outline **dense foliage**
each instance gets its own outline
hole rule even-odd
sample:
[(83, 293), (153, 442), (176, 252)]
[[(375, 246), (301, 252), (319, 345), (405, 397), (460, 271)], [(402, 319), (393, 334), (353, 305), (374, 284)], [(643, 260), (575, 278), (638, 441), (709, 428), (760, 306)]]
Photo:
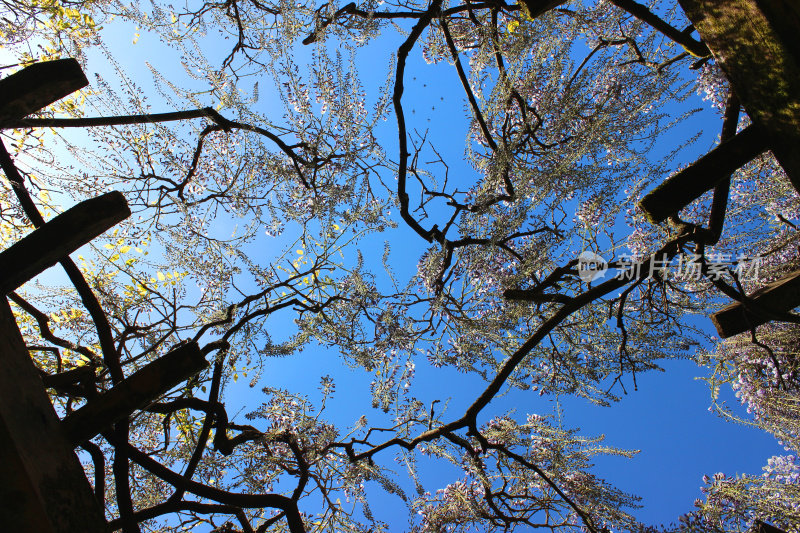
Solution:
[[(93, 59), (105, 56), (111, 66), (86, 89), (3, 131), (2, 139), (26, 181), (23, 193), (3, 182), (1, 219), (4, 247), (33, 228), (17, 197), (29, 193), (46, 218), (79, 200), (114, 189), (124, 192), (134, 215), (76, 259), (105, 316), (89, 312), (70, 285), (30, 284), (12, 296), (13, 308), (38, 368), (52, 375), (83, 364), (96, 367), (96, 381), (49, 391), (62, 415), (180, 343), (196, 339), (213, 366), (118, 427), (112, 442), (101, 436), (83, 445), (87, 471), (114, 527), (130, 531), (393, 531), (407, 526), (375, 520), (363, 484), (371, 479), (406, 502), (414, 531), (501, 531), (530, 526), (562, 531), (636, 530), (643, 527), (630, 515), (637, 499), (590, 473), (593, 455), (628, 454), (564, 427), (552, 413), (499, 412), (489, 403), (510, 386), (538, 395), (575, 395), (609, 407), (637, 378), (669, 358), (693, 358), (709, 368), (712, 393), (731, 386), (752, 415), (744, 418), (720, 404), (719, 413), (773, 433), (789, 451), (770, 460), (763, 475), (707, 479), (706, 498), (684, 517), (675, 530), (746, 531), (757, 518), (799, 532), (800, 506), (798, 335), (795, 315), (723, 341), (711, 340), (695, 319), (797, 268), (800, 198), (770, 154), (762, 155), (732, 175), (729, 190), (711, 192), (662, 225), (650, 224), (636, 205), (642, 195), (688, 161), (683, 150), (697, 139), (679, 128), (695, 112), (686, 101), (699, 90), (716, 111), (724, 138), (750, 123), (718, 68), (674, 2), (657, 2), (645, 16), (629, 1), (415, 2), (321, 3), (243, 0), (194, 4), (34, 1), (2, 2), (3, 62), (11, 68), (56, 57), (78, 57), (93, 74)], [(339, 350), (342, 364), (371, 375), (371, 394), (350, 421), (325, 412), (336, 379), (324, 378), (316, 401), (270, 384), (270, 362), (319, 345)], [(154, 95), (126, 72), (125, 57), (111, 57), (106, 41), (132, 24), (181, 58), (168, 71), (153, 58)], [(486, 381), (462, 413), (442, 408), (454, 391), (442, 389), (440, 405), (422, 402), (414, 376), (420, 366), (472, 372)], [(453, 463), (461, 477), (443, 487), (431, 487), (416, 465), (432, 459)], [(611, 262), (606, 277), (586, 280), (576, 258), (588, 250)], [(224, 407), (247, 385), (264, 390), (258, 404), (235, 416)], [(445, 99), (429, 90), (443, 69), (462, 91)], [(461, 110), (461, 116), (426, 121), (427, 106)], [(621, 275), (627, 262), (639, 262), (643, 275)], [(709, 219), (712, 199), (724, 209)]]

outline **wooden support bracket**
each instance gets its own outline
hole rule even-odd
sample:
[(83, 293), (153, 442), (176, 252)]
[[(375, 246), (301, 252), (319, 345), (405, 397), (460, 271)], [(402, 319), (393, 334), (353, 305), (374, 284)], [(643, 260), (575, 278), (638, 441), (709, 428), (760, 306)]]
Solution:
[(189, 342), (174, 349), (164, 356), (142, 368), (99, 397), (89, 400), (87, 404), (69, 415), (61, 422), (64, 431), (71, 443), (76, 446), (110, 428), (114, 423), (131, 415), (134, 411), (139, 410), (154, 402), (170, 389), (198, 373), (208, 365), (196, 342)]
[(768, 313), (785, 313), (800, 305), (800, 269), (783, 278), (767, 285), (749, 296), (757, 307), (763, 309), (767, 314), (747, 309), (741, 302), (736, 302), (725, 307), (710, 317), (722, 339), (747, 331), (751, 328), (765, 323), (771, 320)]
[(1, 253), (0, 254), (0, 295), (4, 296), (35, 276), (67, 256), (120, 221), (130, 216), (130, 210), (122, 193), (115, 191), (82, 202), (51, 220)]
[(38, 111), (58, 100), (88, 85), (88, 81), (77, 61), (72, 58), (35, 63), (7, 77), (0, 80), (0, 124), (21, 119), (30, 114)]
[(655, 189), (643, 197), (639, 204), (647, 219), (653, 223), (658, 223), (675, 214), (708, 191), (743, 165), (767, 150), (766, 139), (756, 126), (751, 125), (727, 141), (723, 142), (685, 169), (671, 176)]
[(29, 355), (5, 297), (0, 299), (0, 451), (0, 511), (1, 529), (11, 532), (62, 533), (101, 533), (109, 530), (71, 443), (63, 435), (60, 423)]

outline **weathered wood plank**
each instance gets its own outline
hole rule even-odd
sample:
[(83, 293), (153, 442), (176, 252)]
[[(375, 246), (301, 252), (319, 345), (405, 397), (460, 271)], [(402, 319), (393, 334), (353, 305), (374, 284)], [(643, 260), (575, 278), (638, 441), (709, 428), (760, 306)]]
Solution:
[(80, 203), (54, 218), (4, 251), (0, 255), (0, 295), (5, 295), (76, 250), (131, 214), (124, 197), (120, 192), (114, 191)]
[[(759, 308), (763, 309), (768, 313), (785, 313), (800, 305), (800, 270), (799, 270), (756, 291), (750, 297)], [(742, 303), (736, 302), (725, 307), (710, 316), (721, 338), (725, 338), (748, 331), (752, 327), (760, 325), (770, 321), (769, 317), (762, 314), (747, 310)]]
[(748, 114), (764, 131), (770, 148), (788, 175), (795, 188), (800, 191), (800, 131), (800, 33), (800, 28), (795, 25), (800, 16), (800, 11), (795, 0), (679, 0), (680, 4), (725, 73)]
[(4, 531), (48, 533), (107, 532), (106, 524), (81, 465), (70, 444), (62, 433), (60, 423), (24, 344), (6, 299), (0, 298), (0, 407), (0, 519)]
[(723, 142), (689, 166), (668, 178), (655, 189), (643, 197), (639, 205), (650, 222), (658, 223), (675, 214), (708, 191), (712, 189), (722, 180), (727, 178), (740, 167), (767, 150), (766, 139), (757, 126), (751, 125), (728, 140)]
[(174, 349), (162, 357), (142, 368), (102, 395), (91, 400), (85, 405), (65, 418), (62, 423), (65, 433), (72, 444), (77, 445), (108, 429), (116, 422), (125, 418), (137, 410), (141, 409), (154, 402), (170, 389), (198, 373), (208, 365), (196, 342), (190, 342)]
[(58, 100), (88, 85), (88, 81), (77, 61), (72, 58), (35, 63), (7, 77), (0, 80), (0, 123), (17, 120), (40, 110)]

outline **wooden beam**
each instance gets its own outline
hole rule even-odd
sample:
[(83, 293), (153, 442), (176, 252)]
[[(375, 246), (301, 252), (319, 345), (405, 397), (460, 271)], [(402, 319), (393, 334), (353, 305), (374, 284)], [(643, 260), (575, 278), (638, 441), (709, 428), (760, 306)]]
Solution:
[(686, 168), (670, 177), (652, 191), (643, 197), (639, 204), (647, 219), (653, 223), (658, 223), (675, 214), (708, 191), (712, 189), (721, 181), (727, 178), (740, 167), (767, 150), (766, 139), (757, 126), (751, 125), (730, 139), (723, 142)]
[(800, 304), (800, 269), (783, 278), (767, 285), (752, 294), (748, 297), (754, 301), (755, 310), (745, 309), (744, 305), (739, 302), (728, 305), (710, 317), (722, 339), (748, 331), (753, 327), (763, 324), (772, 320), (771, 315), (789, 312)]
[(767, 138), (768, 145), (786, 172), (795, 188), (800, 191), (800, 122), (800, 10), (795, 0), (679, 0), (682, 7), (730, 81), (736, 94), (753, 122), (761, 126)]
[(48, 533), (107, 532), (106, 524), (81, 465), (70, 444), (61, 431), (60, 423), (29, 355), (5, 297), (0, 299), (0, 407), (0, 517), (4, 531)]
[(11, 75), (0, 80), (0, 123), (18, 120), (38, 111), (58, 100), (88, 85), (88, 81), (77, 61), (72, 58), (35, 63)]
[(4, 251), (0, 255), (0, 295), (4, 296), (46, 269), (55, 264), (117, 223), (131, 215), (125, 197), (119, 192), (115, 191), (82, 202), (57, 216)]
[(208, 365), (196, 342), (190, 342), (174, 349), (167, 354), (142, 368), (99, 397), (90, 400), (84, 406), (67, 416), (62, 422), (65, 433), (72, 444), (76, 446), (110, 428), (114, 423), (131, 415), (134, 411), (139, 410), (154, 402), (170, 389), (198, 373)]
[(755, 525), (755, 529), (754, 533), (786, 533), (785, 531), (776, 527), (761, 521), (757, 520), (754, 525)]

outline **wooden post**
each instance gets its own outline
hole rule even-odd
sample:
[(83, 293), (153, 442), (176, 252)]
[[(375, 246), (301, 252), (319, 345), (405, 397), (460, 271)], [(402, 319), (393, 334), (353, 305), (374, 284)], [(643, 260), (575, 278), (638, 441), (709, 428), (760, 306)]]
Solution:
[(770, 321), (769, 313), (785, 313), (800, 305), (800, 270), (797, 271), (754, 292), (750, 297), (758, 308), (764, 309), (765, 313), (761, 313), (746, 309), (742, 303), (738, 302), (728, 305), (710, 317), (722, 339), (747, 331), (751, 328)]
[(77, 61), (72, 58), (35, 63), (10, 76), (0, 80), (0, 123), (18, 120), (45, 107), (62, 98), (88, 85), (88, 81)]
[(61, 425), (23, 342), (7, 301), (4, 296), (0, 301), (0, 447), (0, 519), (3, 531), (48, 533), (107, 532), (107, 527), (79, 461), (61, 430)]
[(788, 175), (794, 187), (800, 192), (800, 116), (800, 7), (796, 0), (679, 0), (680, 4), (725, 73), (748, 114), (763, 130), (770, 148)]
[(76, 446), (110, 428), (116, 422), (125, 418), (135, 411), (141, 409), (154, 402), (170, 389), (204, 369), (208, 365), (196, 342), (190, 342), (174, 349), (164, 356), (142, 368), (108, 391), (97, 398), (91, 399), (84, 406), (67, 416), (62, 422), (65, 433), (72, 444)]
[(82, 202), (59, 215), (13, 245), (0, 254), (0, 296), (4, 296), (47, 268), (53, 265), (131, 214), (127, 204), (121, 192), (114, 191)]
[(644, 196), (638, 205), (651, 223), (658, 223), (675, 214), (708, 191), (712, 189), (722, 180), (767, 149), (766, 140), (757, 126), (752, 125), (727, 141), (723, 142), (685, 169), (671, 176), (651, 192)]
[[(0, 254), (0, 394), (0, 518), (3, 530), (40, 533), (108, 532), (107, 525), (71, 443), (64, 436), (61, 424), (30, 357), (5, 296), (9, 292), (109, 227), (105, 211), (98, 214), (95, 208), (112, 204), (119, 209), (121, 200), (125, 215), (112, 221), (111, 225), (131, 214), (120, 193), (113, 193), (90, 201), (84, 209), (70, 210)], [(0, 81), (0, 122), (20, 119), (87, 85), (88, 81), (74, 58), (35, 64)]]

